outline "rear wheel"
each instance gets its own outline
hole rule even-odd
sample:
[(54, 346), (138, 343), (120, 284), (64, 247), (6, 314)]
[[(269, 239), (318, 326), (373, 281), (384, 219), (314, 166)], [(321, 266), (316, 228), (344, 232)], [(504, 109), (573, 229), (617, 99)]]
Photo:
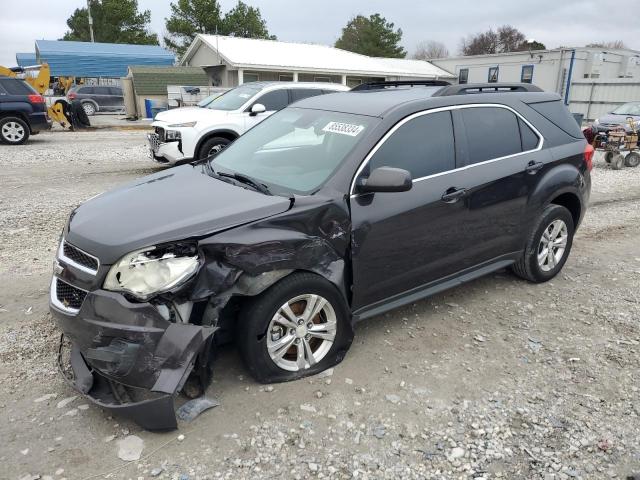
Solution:
[(556, 276), (563, 267), (570, 253), (575, 228), (573, 218), (568, 209), (559, 205), (552, 204), (546, 207), (528, 239), (525, 251), (521, 259), (511, 268), (520, 277), (535, 283), (545, 282)]
[(30, 131), (26, 122), (18, 117), (5, 117), (0, 119), (0, 142), (11, 145), (17, 145), (25, 143), (29, 137)]
[(636, 152), (631, 152), (625, 156), (625, 164), (627, 167), (631, 167), (633, 168), (637, 167), (640, 163), (640, 153)]
[(613, 152), (609, 151), (607, 151), (604, 156), (604, 159), (606, 163), (611, 163), (611, 160), (614, 154)]
[(231, 143), (229, 139), (222, 137), (212, 137), (204, 142), (200, 148), (199, 152), (198, 159), (203, 159), (216, 154), (223, 150), (227, 145)]
[(351, 343), (352, 335), (347, 308), (341, 295), (333, 285), (323, 278), (310, 273), (296, 273), (285, 278), (254, 299), (245, 307), (240, 316), (238, 343), (244, 362), (256, 380), (266, 383), (292, 380), (317, 373), (339, 362)]

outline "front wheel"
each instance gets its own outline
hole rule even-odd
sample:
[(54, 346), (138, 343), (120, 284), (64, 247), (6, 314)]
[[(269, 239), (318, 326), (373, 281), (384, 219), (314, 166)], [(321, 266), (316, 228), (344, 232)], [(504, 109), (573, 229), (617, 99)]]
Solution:
[(287, 381), (315, 374), (340, 362), (350, 345), (353, 337), (348, 311), (342, 296), (332, 284), (323, 278), (309, 273), (297, 273), (286, 277), (249, 302), (242, 311), (239, 320), (238, 345), (245, 364), (255, 379), (264, 383)]
[(640, 163), (640, 153), (636, 152), (631, 152), (625, 156), (625, 165), (628, 167), (634, 168), (638, 166)]
[(29, 137), (30, 131), (29, 127), (25, 121), (17, 117), (5, 117), (0, 119), (0, 142), (11, 145), (17, 145), (25, 143)]
[(90, 102), (85, 102), (81, 104), (84, 111), (87, 116), (93, 116), (96, 112), (96, 108), (94, 104)]
[(200, 148), (199, 152), (198, 159), (204, 159), (216, 154), (223, 150), (227, 145), (232, 142), (228, 139), (223, 137), (214, 137), (205, 141)]
[(550, 204), (545, 209), (528, 240), (524, 254), (512, 268), (515, 274), (534, 283), (546, 282), (556, 276), (562, 269), (570, 253), (575, 229), (573, 218), (568, 209), (560, 205)]

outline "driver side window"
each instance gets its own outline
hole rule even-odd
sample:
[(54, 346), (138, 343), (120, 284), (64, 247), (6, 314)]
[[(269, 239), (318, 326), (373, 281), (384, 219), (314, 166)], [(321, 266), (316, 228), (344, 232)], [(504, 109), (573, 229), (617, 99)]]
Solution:
[(409, 171), (414, 180), (423, 177), (455, 169), (455, 150), (452, 117), (450, 111), (444, 111), (420, 116), (409, 121), (400, 127), (386, 140), (372, 157), (369, 163), (370, 171), (383, 166), (399, 168)]
[(278, 111), (286, 107), (289, 103), (288, 92), (286, 89), (279, 89), (281, 90), (276, 90), (266, 93), (257, 99), (253, 104), (259, 103), (265, 106), (266, 111)]

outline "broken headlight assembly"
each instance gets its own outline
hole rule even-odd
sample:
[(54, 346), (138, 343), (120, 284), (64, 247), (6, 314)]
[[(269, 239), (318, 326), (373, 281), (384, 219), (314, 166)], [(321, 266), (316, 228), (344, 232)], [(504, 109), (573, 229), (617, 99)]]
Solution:
[(151, 296), (171, 290), (184, 283), (192, 277), (198, 269), (200, 262), (196, 247), (192, 245), (174, 245), (170, 246), (151, 247), (129, 253), (112, 266), (107, 275), (103, 286), (105, 290), (125, 292), (141, 300), (146, 300)]

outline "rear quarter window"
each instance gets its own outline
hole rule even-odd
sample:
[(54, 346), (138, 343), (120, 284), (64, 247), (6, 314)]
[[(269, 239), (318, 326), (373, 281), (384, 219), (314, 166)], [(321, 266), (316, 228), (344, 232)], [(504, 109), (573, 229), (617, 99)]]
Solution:
[(533, 109), (566, 133), (576, 138), (581, 138), (583, 137), (580, 129), (577, 123), (564, 104), (559, 100), (553, 101), (527, 104)]

